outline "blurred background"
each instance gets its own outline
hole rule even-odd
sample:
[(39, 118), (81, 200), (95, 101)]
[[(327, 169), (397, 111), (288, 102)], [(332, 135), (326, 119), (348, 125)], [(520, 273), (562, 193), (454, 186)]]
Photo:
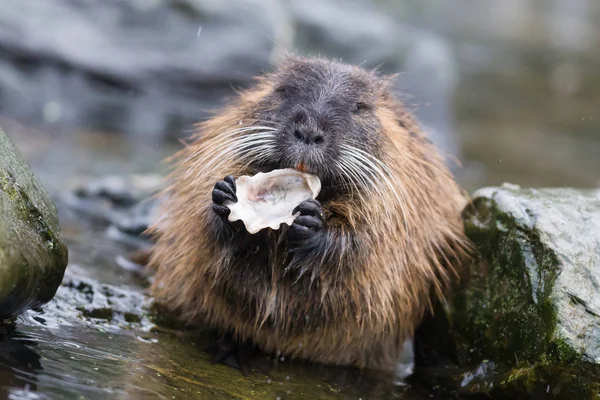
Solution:
[(339, 58), (347, 62), (402, 73), (397, 82), (398, 93), (416, 113), (428, 134), (446, 153), (458, 159), (464, 167), (455, 169), (461, 183), (469, 189), (507, 182), (528, 186), (555, 186), (598, 187), (600, 175), (600, 3), (596, 0), (507, 0), (488, 2), (431, 0), (89, 0), (0, 0), (0, 125), (22, 150), (41, 179), (51, 191), (61, 189), (70, 178), (161, 171), (165, 166), (159, 161), (179, 147), (178, 138), (188, 136), (193, 123), (206, 117), (238, 88), (250, 85), (252, 76), (272, 67), (285, 51)]

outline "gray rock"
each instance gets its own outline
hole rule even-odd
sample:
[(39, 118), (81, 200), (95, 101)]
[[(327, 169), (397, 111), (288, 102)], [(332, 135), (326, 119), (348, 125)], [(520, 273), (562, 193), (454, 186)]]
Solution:
[(209, 0), (141, 0), (131, 1), (109, 0), (98, 2), (63, 0), (47, 2), (42, 0), (24, 1), (0, 0), (0, 110), (23, 119), (58, 123), (62, 126), (88, 127), (149, 134), (160, 134), (197, 121), (231, 92), (231, 86), (242, 86), (261, 69), (268, 67), (275, 44), (286, 40), (277, 36), (281, 30), (277, 2), (262, 0), (223, 1)]
[(29, 308), (37, 308), (52, 299), (62, 279), (67, 264), (68, 252), (60, 234), (56, 209), (43, 188), (32, 174), (27, 164), (5, 134), (0, 129), (0, 320), (9, 318)]
[(272, 66), (284, 51), (321, 54), (392, 73), (403, 72), (397, 83), (408, 103), (415, 108), (431, 138), (447, 152), (459, 157), (459, 150), (454, 135), (450, 107), (457, 80), (455, 55), (451, 47), (441, 36), (401, 24), (380, 5), (365, 1), (345, 2), (338, 0), (183, 0), (87, 1), (83, 0), (29, 1), (0, 0), (0, 111), (22, 120), (43, 122), (64, 127), (103, 129), (149, 135), (186, 136), (192, 124), (209, 115), (206, 111), (218, 108), (227, 97), (234, 94), (231, 88), (250, 85), (251, 77)]
[(446, 305), (451, 334), (456, 345), (456, 354), (460, 365), (467, 366), (483, 362), (486, 366), (495, 365), (495, 371), (504, 371), (498, 385), (506, 387), (512, 384), (530, 391), (537, 385), (547, 386), (544, 382), (563, 382), (563, 386), (571, 386), (577, 390), (600, 391), (600, 256), (600, 190), (548, 189), (521, 189), (513, 185), (505, 185), (499, 188), (485, 188), (474, 193), (473, 206), (465, 209), (465, 224), (467, 233), (478, 249), (476, 260), (467, 269), (461, 282)]
[(104, 224), (108, 224), (108, 233), (113, 239), (139, 247), (145, 247), (148, 243), (143, 232), (155, 221), (157, 208), (160, 202), (159, 191), (164, 183), (164, 177), (160, 175), (133, 175), (125, 177), (113, 176), (108, 176), (83, 183), (71, 191), (64, 193), (62, 199), (68, 207), (86, 216)]
[(115, 286), (98, 282), (93, 279), (80, 277), (85, 274), (80, 267), (75, 265), (73, 269), (70, 267), (57, 291), (55, 298), (45, 306), (42, 312), (31, 311), (20, 318), (29, 318), (36, 316), (43, 318), (46, 326), (57, 328), (61, 325), (60, 321), (68, 320), (70, 325), (77, 324), (96, 329), (101, 329), (107, 331), (116, 331), (126, 328), (135, 328), (148, 331), (153, 327), (151, 314), (152, 300), (144, 296), (137, 287), (127, 286)]

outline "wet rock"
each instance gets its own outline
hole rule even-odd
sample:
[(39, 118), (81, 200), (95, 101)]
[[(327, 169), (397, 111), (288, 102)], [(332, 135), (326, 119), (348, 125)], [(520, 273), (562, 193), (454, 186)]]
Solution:
[(454, 342), (455, 359), (460, 366), (475, 366), (472, 371), (464, 375), (461, 384), (468, 391), (511, 390), (533, 393), (540, 390), (565, 397), (568, 393), (600, 393), (600, 251), (600, 191), (565, 189), (520, 189), (512, 184), (503, 187), (481, 189), (475, 193), (472, 206), (466, 209), (464, 216), (466, 231), (478, 250), (475, 262), (468, 266), (461, 284), (456, 287), (446, 306), (450, 334)]
[(156, 208), (160, 200), (157, 195), (163, 184), (163, 177), (159, 175), (133, 175), (124, 177), (116, 176), (108, 176), (77, 185), (73, 190), (65, 193), (63, 199), (69, 207), (108, 226), (108, 234), (114, 239), (137, 246), (143, 246), (146, 242), (144, 232), (154, 220)]
[(140, 330), (148, 331), (154, 326), (151, 322), (151, 300), (145, 297), (138, 287), (118, 286), (100, 283), (93, 279), (79, 277), (85, 273), (78, 273), (81, 267), (74, 265), (69, 269), (53, 300), (46, 305), (42, 311), (30, 311), (25, 317), (36, 321), (45, 326), (54, 327), (79, 325), (105, 331), (116, 331), (133, 328)]
[(57, 215), (55, 207), (42, 187), (31, 172), (27, 164), (5, 134), (0, 129), (0, 320), (9, 318), (29, 308), (39, 307), (52, 299), (62, 279), (67, 264), (68, 254), (66, 246), (63, 242), (59, 228)]

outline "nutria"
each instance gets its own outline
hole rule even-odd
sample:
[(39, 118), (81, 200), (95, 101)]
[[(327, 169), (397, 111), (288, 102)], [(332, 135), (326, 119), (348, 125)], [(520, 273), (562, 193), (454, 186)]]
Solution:
[[(322, 363), (390, 370), (430, 304), (431, 293), (440, 294), (467, 244), (459, 214), (466, 200), (440, 155), (419, 129), (410, 114), (391, 93), (391, 77), (333, 61), (288, 56), (275, 71), (259, 78), (256, 86), (243, 92), (218, 115), (198, 125), (197, 133), (176, 157), (160, 219), (153, 229), (158, 238), (149, 265), (157, 269), (152, 294), (175, 315), (191, 325), (211, 326), (241, 342), (249, 340), (265, 352)], [(235, 177), (291, 167), (319, 176), (323, 187), (316, 200), (307, 200), (297, 207), (298, 216), (291, 226), (284, 225), (278, 230), (265, 229), (251, 236), (240, 223), (228, 222), (226, 201), (236, 201)]]

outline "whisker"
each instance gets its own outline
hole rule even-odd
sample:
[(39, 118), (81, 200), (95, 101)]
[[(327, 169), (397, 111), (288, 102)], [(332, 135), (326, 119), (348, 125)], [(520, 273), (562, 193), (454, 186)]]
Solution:
[[(403, 214), (404, 223), (407, 233), (410, 233), (410, 229), (407, 221), (408, 215), (405, 208), (408, 205), (406, 199), (404, 187), (399, 178), (392, 173), (389, 167), (372, 155), (362, 150), (350, 145), (344, 144), (342, 147), (347, 155), (353, 156), (355, 160), (361, 162), (361, 164), (371, 169), (371, 171), (376, 172), (385, 182), (387, 187), (394, 195), (397, 199), (401, 210)], [(400, 188), (400, 194), (389, 178), (388, 175), (396, 180)]]
[(263, 132), (254, 134), (247, 135), (240, 137), (232, 137), (220, 142), (221, 143), (207, 142), (203, 148), (198, 152), (199, 158), (192, 164), (193, 170), (200, 164), (204, 163), (208, 159), (212, 157), (218, 152), (227, 147), (235, 144), (236, 143), (249, 142), (261, 138), (270, 137), (272, 134), (269, 132)]
[[(349, 170), (345, 160), (341, 158), (340, 160), (336, 161), (336, 165), (343, 175), (349, 182), (350, 183), (346, 183), (344, 180), (343, 183), (347, 185), (350, 192), (353, 196), (355, 194), (360, 195), (360, 192), (354, 178)], [(352, 191), (352, 186), (354, 189), (354, 191)]]
[[(237, 134), (238, 134), (250, 131), (261, 130), (265, 132), (268, 131), (276, 131), (276, 128), (260, 125), (256, 126), (252, 126), (242, 127), (234, 129), (220, 133), (212, 140), (210, 142), (215, 144), (220, 142)], [(185, 161), (189, 161), (196, 156), (202, 151), (203, 147), (200, 147), (197, 151), (191, 154)]]
[[(377, 191), (378, 196), (385, 197), (379, 184), (374, 181), (373, 178), (376, 178), (378, 174), (374, 172), (371, 165), (367, 165), (359, 159), (355, 159), (353, 155), (346, 154), (345, 157), (347, 157), (349, 161), (348, 166), (359, 178), (364, 188), (365, 187), (371, 187)], [(392, 208), (386, 207), (384, 212), (389, 216), (387, 217), (393, 218)], [(368, 171), (371, 175), (366, 175)]]
[(254, 162), (259, 161), (259, 157), (264, 161), (270, 159), (275, 153), (275, 142), (273, 139), (271, 143), (262, 144), (258, 146), (252, 148), (245, 152), (243, 156), (248, 158), (246, 163), (242, 167), (242, 169), (246, 169), (248, 166)]
[(267, 132), (260, 133), (249, 135), (227, 141), (219, 145), (201, 158), (195, 165), (196, 166), (201, 163), (206, 163), (195, 173), (199, 177), (209, 168), (221, 165), (226, 162), (230, 161), (235, 157), (239, 157), (239, 151), (250, 149), (258, 145), (272, 142), (273, 133)]
[(215, 161), (217, 161), (219, 166), (220, 165), (236, 157), (239, 157), (244, 154), (243, 151), (250, 150), (261, 144), (270, 142), (270, 139), (261, 139), (263, 140), (256, 139), (256, 140), (239, 143), (234, 143), (224, 149), (218, 154), (210, 160), (204, 168), (212, 166)]
[[(191, 168), (188, 169), (188, 175), (197, 168), (199, 164), (206, 163), (201, 170), (203, 172), (202, 170), (209, 165), (214, 161), (214, 157), (217, 153), (222, 152), (226, 149), (236, 145), (236, 143), (241, 144), (247, 142), (251, 142), (268, 136), (261, 133), (257, 133), (249, 136), (231, 138), (211, 148), (205, 146), (199, 154), (199, 158), (193, 163)], [(212, 144), (211, 142), (206, 144)]]
[(218, 149), (236, 142), (239, 143), (260, 139), (259, 138), (273, 137), (273, 134), (270, 132), (261, 132), (239, 137), (233, 137), (223, 141), (215, 142), (207, 142), (203, 150), (207, 149), (210, 144), (210, 154), (211, 154), (219, 150)]

